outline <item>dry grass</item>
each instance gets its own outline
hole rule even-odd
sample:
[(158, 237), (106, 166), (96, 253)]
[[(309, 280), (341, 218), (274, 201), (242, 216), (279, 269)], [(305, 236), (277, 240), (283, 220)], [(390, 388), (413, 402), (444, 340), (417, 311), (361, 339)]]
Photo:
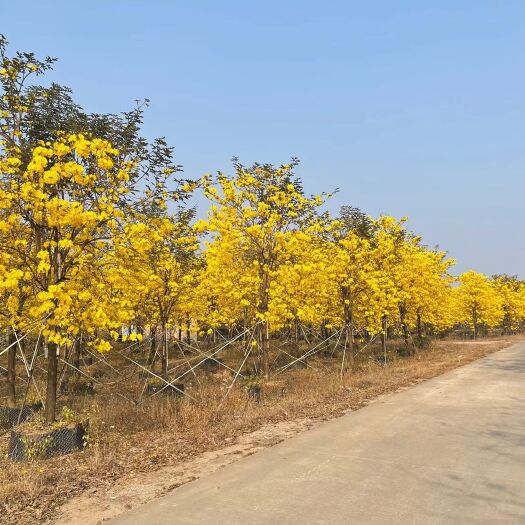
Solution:
[(249, 399), (244, 386), (236, 384), (218, 411), (231, 380), (231, 374), (208, 375), (205, 382), (195, 377), (187, 392), (200, 401), (176, 401), (159, 395), (136, 406), (120, 398), (101, 393), (90, 400), (86, 397), (77, 402), (78, 408), (90, 414), (90, 446), (82, 452), (50, 460), (16, 465), (6, 460), (7, 437), (0, 438), (0, 522), (8, 524), (32, 524), (50, 519), (61, 504), (73, 496), (90, 488), (109, 486), (120, 477), (154, 470), (162, 466), (185, 461), (205, 451), (220, 448), (237, 436), (255, 430), (265, 424), (300, 418), (333, 418), (350, 409), (359, 408), (375, 397), (424, 380), (508, 346), (520, 339), (515, 336), (476, 342), (440, 341), (414, 356), (401, 358), (391, 349), (387, 367), (380, 362), (380, 356), (373, 353), (361, 357), (353, 372), (347, 372), (342, 383), (340, 376), (340, 358), (309, 360), (310, 368), (286, 372), (264, 385), (261, 403)]

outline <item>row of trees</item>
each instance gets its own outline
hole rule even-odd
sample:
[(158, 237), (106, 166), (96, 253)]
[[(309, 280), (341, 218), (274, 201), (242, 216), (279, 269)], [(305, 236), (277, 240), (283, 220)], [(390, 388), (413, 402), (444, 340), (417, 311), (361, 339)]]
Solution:
[[(233, 175), (206, 176), (197, 181), (184, 180), (164, 138), (149, 142), (140, 136), (143, 105), (124, 115), (88, 114), (74, 102), (69, 89), (54, 84), (44, 87), (30, 81), (53, 67), (53, 59), (38, 60), (32, 53), (7, 54), (7, 42), (0, 38), (0, 79), (3, 91), (0, 103), (0, 329), (9, 334), (8, 383), (10, 401), (15, 402), (15, 364), (19, 336), (30, 331), (41, 332), (48, 344), (46, 412), (48, 423), (55, 419), (58, 360), (59, 351), (82, 340), (99, 352), (109, 351), (126, 326), (140, 327), (123, 338), (140, 339), (144, 330), (161, 336), (162, 375), (167, 376), (170, 329), (210, 333), (217, 329), (255, 327), (262, 370), (267, 377), (272, 336), (285, 330), (298, 332), (300, 326), (343, 331), (348, 355), (353, 358), (356, 333), (367, 337), (394, 329), (409, 345), (412, 339), (461, 325), (470, 327), (476, 337), (483, 328), (501, 326), (508, 332), (520, 328), (525, 317), (525, 283), (507, 275), (492, 278), (470, 271), (455, 279), (449, 272), (453, 263), (443, 251), (429, 249), (398, 220), (387, 216), (373, 219), (354, 208), (344, 207), (336, 218), (321, 209), (331, 194), (307, 196), (295, 171), (297, 160), (278, 167), (260, 163), (246, 168), (235, 159)], [(193, 191), (203, 191), (211, 203), (206, 219), (195, 221), (195, 211), (186, 204)]]

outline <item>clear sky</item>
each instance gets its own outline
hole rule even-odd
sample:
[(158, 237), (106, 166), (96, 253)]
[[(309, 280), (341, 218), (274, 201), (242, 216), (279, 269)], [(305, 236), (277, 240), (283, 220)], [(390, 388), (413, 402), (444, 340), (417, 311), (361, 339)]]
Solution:
[(352, 204), (371, 214), (409, 215), (409, 226), (432, 246), (437, 244), (458, 259), (458, 272), (472, 268), (489, 274), (507, 272), (525, 277), (524, 201), (525, 179), (525, 1), (468, 0), (406, 1), (210, 0), (165, 1), (93, 0), (89, 2), (0, 0), (0, 30), (12, 42), (12, 49), (30, 50), (60, 58), (51, 79), (73, 87), (77, 99), (88, 111), (116, 112), (128, 109), (136, 98), (151, 98), (145, 129), (146, 136), (165, 135), (176, 150), (177, 159), (190, 177), (217, 170), (228, 171), (234, 154), (247, 164), (254, 161), (281, 163), (296, 155), (303, 161), (298, 171), (309, 193), (341, 188), (329, 207)]

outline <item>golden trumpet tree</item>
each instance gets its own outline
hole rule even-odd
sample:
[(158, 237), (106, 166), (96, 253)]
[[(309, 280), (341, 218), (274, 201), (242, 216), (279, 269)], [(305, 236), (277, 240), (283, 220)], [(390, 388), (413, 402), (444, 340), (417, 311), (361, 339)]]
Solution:
[(439, 330), (449, 327), (453, 324), (450, 314), (449, 302), (450, 296), (450, 286), (454, 279), (448, 274), (449, 268), (456, 262), (446, 258), (446, 254), (442, 252), (429, 250), (421, 245), (418, 237), (409, 236), (404, 241), (398, 252), (397, 264), (392, 267), (394, 287), (397, 293), (397, 311), (391, 313), (391, 318), (397, 318), (406, 344), (408, 345), (411, 331), (415, 327), (419, 336), (422, 336), (422, 325), (425, 324)]
[(405, 292), (405, 299), (400, 308), (400, 315), (403, 319), (401, 328), (406, 342), (409, 331), (415, 329), (419, 338), (423, 337), (423, 325), (438, 332), (451, 327), (455, 322), (452, 300), (452, 292), (451, 285), (455, 279), (448, 273), (450, 268), (454, 265), (456, 261), (446, 258), (445, 252), (429, 250), (423, 247), (418, 246), (412, 248), (405, 260), (406, 269)]
[(194, 287), (194, 270), (198, 262), (195, 253), (199, 246), (198, 241), (190, 225), (192, 213), (187, 211), (181, 211), (177, 214), (150, 217), (144, 216), (140, 217), (142, 222), (133, 222), (125, 225), (122, 235), (115, 238), (116, 256), (121, 263), (120, 272), (122, 295), (135, 304), (148, 324), (153, 338), (157, 327), (161, 329), (161, 359), (163, 376), (167, 377), (168, 361), (168, 329), (176, 325), (181, 326), (187, 319), (188, 306), (183, 299), (188, 299), (190, 289)]
[[(69, 88), (55, 84), (38, 86), (33, 79), (52, 69), (55, 59), (38, 60), (33, 53), (7, 54), (7, 40), (0, 35), (0, 244), (9, 258), (0, 278), (11, 284), (5, 289), (7, 316), (16, 329), (18, 323), (40, 323), (51, 345), (49, 354), (47, 419), (54, 419), (54, 394), (56, 378), (56, 346), (70, 343), (77, 329), (86, 331), (92, 345), (99, 350), (108, 350), (107, 332), (115, 331), (116, 323), (129, 310), (127, 305), (111, 306), (122, 299), (111, 282), (115, 277), (111, 245), (113, 236), (122, 230), (123, 221), (131, 220), (137, 212), (149, 214), (168, 199), (182, 200), (187, 193), (184, 189), (170, 190), (168, 182), (180, 168), (172, 163), (172, 150), (161, 137), (150, 143), (139, 135), (146, 100), (131, 111), (118, 115), (87, 114), (73, 99)], [(9, 363), (15, 362), (10, 350)], [(89, 316), (81, 317), (88, 310)]]
[[(235, 172), (232, 178), (220, 173), (215, 180), (205, 176), (203, 183), (205, 196), (213, 202), (207, 220), (197, 221), (196, 230), (213, 235), (208, 247), (215, 255), (208, 261), (207, 276), (217, 283), (219, 274), (236, 286), (242, 274), (244, 287), (240, 295), (234, 296), (229, 295), (228, 299), (237, 301), (233, 308), (251, 308), (258, 326), (258, 337), (260, 345), (261, 363), (265, 376), (269, 375), (269, 357), (271, 297), (276, 272), (288, 265), (289, 255), (286, 250), (286, 239), (298, 231), (314, 227), (318, 219), (316, 211), (324, 203), (324, 196), (305, 197), (300, 180), (293, 174), (297, 161), (277, 167), (267, 164), (257, 164), (247, 168), (235, 160), (234, 166)], [(221, 297), (215, 295), (214, 300), (221, 301)], [(231, 253), (236, 254), (233, 262)], [(216, 278), (210, 278), (214, 271)], [(210, 262), (216, 266), (210, 268)]]
[(329, 321), (332, 304), (330, 276), (327, 271), (330, 261), (326, 246), (319, 234), (317, 225), (305, 231), (296, 231), (286, 236), (283, 247), (287, 257), (287, 262), (279, 267), (274, 273), (270, 297), (270, 303), (269, 314), (271, 326), (276, 330), (286, 327), (292, 328), (295, 333), (295, 340), (300, 336), (300, 324), (320, 326)]
[(337, 298), (340, 318), (333, 321), (346, 327), (346, 339), (350, 360), (352, 355), (354, 330), (376, 333), (385, 331), (387, 317), (391, 325), (399, 326), (408, 345), (411, 329), (426, 323), (440, 329), (452, 324), (448, 299), (452, 279), (447, 272), (453, 261), (447, 260), (444, 253), (431, 251), (421, 246), (419, 238), (409, 234), (404, 226), (405, 218), (399, 221), (391, 217), (382, 217), (375, 221), (351, 209), (350, 222), (348, 213), (333, 223), (333, 233), (327, 249), (332, 251), (329, 268), (331, 281), (335, 288), (331, 296)]
[(331, 295), (333, 304), (332, 308), (337, 308), (333, 313), (338, 317), (332, 321), (336, 324), (344, 326), (345, 330), (345, 346), (348, 351), (350, 362), (353, 362), (354, 350), (354, 334), (357, 328), (373, 333), (378, 332), (378, 320), (382, 318), (384, 307), (383, 287), (385, 283), (385, 277), (377, 258), (378, 254), (373, 238), (365, 238), (352, 229), (347, 231), (338, 231), (333, 242), (329, 245), (328, 249), (332, 254), (330, 259), (329, 274), (334, 290)]
[[(24, 341), (19, 341), (18, 335), (34, 328), (28, 314), (28, 309), (31, 305), (31, 300), (34, 296), (34, 286), (30, 272), (23, 271), (21, 254), (6, 251), (2, 251), (0, 255), (0, 329), (8, 334), (7, 363), (7, 384), (8, 406), (16, 407), (16, 358), (18, 345), (24, 345)], [(21, 237), (22, 232), (18, 231), (10, 240), (11, 244), (23, 253), (28, 245)], [(0, 231), (0, 237), (9, 238), (9, 230)], [(0, 214), (4, 214), (5, 210), (1, 210)], [(0, 220), (0, 224), (7, 224)]]
[(492, 278), (496, 290), (502, 302), (503, 314), (502, 326), (505, 333), (509, 333), (522, 327), (525, 320), (525, 282), (514, 276), (502, 275), (497, 275)]
[[(118, 152), (106, 141), (75, 134), (35, 146), (26, 167), (15, 149), (8, 150), (0, 160), (0, 203), (4, 214), (0, 223), (0, 245), (5, 252), (18, 259), (19, 280), (30, 276), (35, 294), (35, 303), (29, 312), (33, 319), (41, 320), (43, 332), (49, 341), (46, 416), (48, 422), (53, 422), (55, 417), (58, 346), (70, 343), (79, 328), (71, 325), (71, 309), (74, 290), (79, 290), (79, 281), (110, 240), (117, 223), (123, 216), (118, 202), (128, 191), (129, 170), (133, 167), (127, 164), (121, 165), (114, 163)], [(21, 231), (23, 236), (18, 243), (12, 241)]]
[(493, 282), (491, 282), (487, 276), (473, 271), (469, 271), (459, 275), (459, 285), (455, 292), (457, 294), (458, 316), (458, 321), (472, 328), (475, 339), (479, 334), (481, 326), (491, 328), (500, 324), (504, 317), (503, 302)]

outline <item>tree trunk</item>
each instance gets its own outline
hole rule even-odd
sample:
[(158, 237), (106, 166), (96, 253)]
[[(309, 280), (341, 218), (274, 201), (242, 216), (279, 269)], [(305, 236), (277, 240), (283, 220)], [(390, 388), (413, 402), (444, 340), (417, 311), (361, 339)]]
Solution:
[(75, 367), (73, 371), (73, 375), (77, 378), (77, 381), (80, 377), (80, 362), (82, 350), (81, 345), (81, 338), (80, 333), (79, 335), (75, 341), (74, 347), (73, 362), (73, 366)]
[(58, 365), (58, 347), (56, 343), (48, 342), (48, 360), (47, 379), (46, 402), (46, 423), (51, 424), (55, 422), (56, 418), (57, 379)]
[(341, 294), (343, 301), (343, 315), (345, 326), (344, 333), (345, 331), (345, 350), (348, 354), (348, 361), (352, 369), (354, 365), (354, 341), (353, 320), (353, 316), (351, 294), (349, 287), (345, 286), (341, 288)]
[(248, 331), (248, 310), (246, 306), (245, 306), (243, 310), (243, 341), (245, 344), (247, 340), (249, 336)]
[(351, 368), (353, 368), (354, 364), (354, 341), (353, 322), (353, 318), (351, 308), (345, 304), (344, 318), (345, 316), (345, 348), (348, 355), (348, 361)]
[(266, 319), (260, 324), (261, 358), (261, 366), (265, 378), (269, 380), (269, 352), (270, 348), (269, 335), (269, 324), (266, 318), (268, 312), (269, 300), (269, 295), (270, 277), (267, 270), (262, 272), (259, 290), (259, 306), (258, 310), (262, 318)]
[(151, 336), (150, 351), (147, 362), (147, 366), (150, 367), (153, 365), (155, 359), (156, 349), (156, 327), (152, 327), (154, 328), (151, 328)]
[(400, 305), (399, 308), (401, 325), (402, 325), (403, 336), (405, 345), (408, 349), (409, 345), (409, 333), (408, 326), (406, 322), (406, 308), (404, 305)]
[(381, 334), (382, 349), (384, 357), (385, 364), (386, 364), (387, 354), (387, 338), (388, 322), (388, 318), (385, 314), (382, 318), (382, 336)]
[(168, 352), (169, 348), (168, 343), (168, 332), (167, 328), (165, 324), (163, 324), (162, 329), (162, 353), (161, 351), (162, 369), (161, 374), (163, 378), (167, 379), (168, 373)]
[(7, 387), (8, 392), (8, 406), (12, 407), (16, 407), (16, 361), (17, 343), (16, 332), (13, 330), (9, 330), (8, 343), (9, 348), (8, 351)]
[(269, 379), (269, 350), (270, 346), (269, 335), (269, 326), (267, 321), (261, 323), (260, 328), (261, 354), (261, 366), (265, 379)]
[(476, 339), (477, 339), (478, 333), (478, 317), (476, 309), (474, 307), (472, 316), (473, 322), (473, 338)]
[(418, 313), (417, 318), (417, 330), (418, 338), (421, 342), (422, 338), (422, 326), (421, 317), (420, 313)]
[(326, 327), (329, 321), (325, 320), (322, 324), (319, 334), (320, 336), (320, 340), (322, 344), (322, 347), (326, 349), (327, 351), (330, 350), (330, 342), (328, 339), (329, 335), (329, 331)]
[(191, 342), (190, 322), (190, 320), (187, 320), (186, 323), (186, 340), (187, 344), (190, 344)]

